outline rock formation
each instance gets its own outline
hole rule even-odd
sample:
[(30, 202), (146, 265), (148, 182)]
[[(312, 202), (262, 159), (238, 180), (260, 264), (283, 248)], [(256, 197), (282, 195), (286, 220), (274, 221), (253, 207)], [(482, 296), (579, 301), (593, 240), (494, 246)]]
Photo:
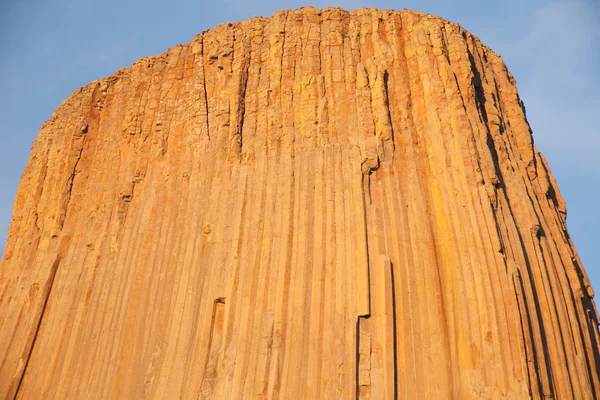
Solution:
[(566, 207), (544, 158), (536, 149), (514, 81), (500, 57), (455, 23), (410, 11), (302, 9), (217, 27), (161, 55), (141, 59), (128, 68), (78, 89), (41, 128), (17, 193), (6, 249), (0, 267), (0, 399), (86, 399), (395, 398), (448, 399), (597, 398), (600, 388), (598, 320), (591, 286), (565, 227)]

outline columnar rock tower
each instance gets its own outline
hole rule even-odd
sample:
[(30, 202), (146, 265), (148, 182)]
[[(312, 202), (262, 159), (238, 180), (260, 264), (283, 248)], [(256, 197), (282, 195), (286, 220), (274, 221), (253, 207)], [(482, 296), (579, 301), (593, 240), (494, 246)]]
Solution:
[(7, 245), (0, 269), (0, 398), (39, 399), (371, 398), (596, 399), (600, 390), (598, 318), (592, 299), (594, 294), (565, 227), (566, 207), (543, 156), (536, 149), (514, 81), (500, 57), (455, 23), (410, 11), (302, 9), (217, 27), (159, 56), (141, 59), (128, 68), (78, 89), (41, 128), (18, 191)]

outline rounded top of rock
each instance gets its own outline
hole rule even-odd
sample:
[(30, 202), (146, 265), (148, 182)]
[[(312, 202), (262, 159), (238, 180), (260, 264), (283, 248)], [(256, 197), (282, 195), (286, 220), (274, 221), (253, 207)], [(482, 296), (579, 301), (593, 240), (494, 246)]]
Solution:
[(501, 56), (494, 52), (476, 36), (457, 23), (445, 19), (437, 15), (406, 9), (399, 10), (391, 9), (381, 9), (374, 7), (362, 8), (347, 10), (337, 6), (324, 8), (316, 8), (312, 6), (306, 6), (295, 9), (281, 10), (276, 12), (269, 16), (256, 16), (242, 21), (221, 23), (198, 34), (188, 43), (174, 45), (162, 53), (152, 56), (143, 57), (133, 62), (131, 66), (118, 69), (113, 75), (92, 81), (84, 87), (96, 85), (101, 81), (113, 80), (127, 73), (127, 70), (133, 66), (165, 59), (174, 51), (183, 47), (196, 44), (202, 41), (203, 35), (223, 33), (229, 30), (248, 29), (256, 29), (257, 24), (263, 24), (269, 20), (277, 20), (283, 23), (281, 34), (285, 33), (285, 21), (290, 20), (300, 24), (304, 19), (313, 20), (310, 22), (318, 22), (333, 21), (348, 21), (365, 17), (374, 17), (382, 21), (390, 18), (411, 19), (415, 22), (425, 22), (449, 29), (456, 30), (470, 40), (474, 40), (488, 51), (501, 60)]

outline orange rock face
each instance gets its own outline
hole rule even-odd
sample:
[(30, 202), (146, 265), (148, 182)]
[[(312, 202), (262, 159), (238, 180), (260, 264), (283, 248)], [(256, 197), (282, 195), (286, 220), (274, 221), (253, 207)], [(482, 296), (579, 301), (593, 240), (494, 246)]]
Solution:
[(7, 245), (0, 269), (0, 398), (38, 399), (371, 398), (459, 399), (597, 398), (600, 388), (598, 320), (590, 284), (566, 230), (564, 202), (542, 155), (536, 150), (514, 80), (499, 57), (458, 25), (411, 11), (304, 9), (219, 26), (159, 56), (141, 59), (132, 66), (77, 90), (41, 128), (18, 191)]

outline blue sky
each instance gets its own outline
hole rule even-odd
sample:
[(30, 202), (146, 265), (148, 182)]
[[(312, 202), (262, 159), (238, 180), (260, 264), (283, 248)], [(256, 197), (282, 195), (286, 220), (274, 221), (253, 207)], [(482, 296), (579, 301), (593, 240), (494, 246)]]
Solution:
[(596, 251), (600, 220), (600, 153), (599, 117), (600, 112), (600, 2), (596, 0), (517, 0), (494, 1), (470, 0), (435, 0), (377, 1), (355, 0), (331, 2), (318, 0), (311, 3), (289, 0), (259, 2), (235, 0), (214, 1), (200, 0), (143, 1), (111, 0), (98, 1), (80, 0), (0, 0), (0, 252), (3, 251), (16, 188), (39, 127), (74, 90), (92, 80), (112, 74), (139, 58), (164, 52), (169, 46), (190, 41), (193, 36), (222, 22), (236, 21), (259, 15), (267, 16), (280, 9), (295, 8), (310, 4), (316, 7), (339, 6), (348, 9), (374, 6), (380, 8), (412, 9), (438, 15), (462, 25), (502, 56), (515, 77), (533, 129), (535, 143), (547, 158), (567, 204), (569, 230), (595, 288), (600, 291), (600, 253)]

